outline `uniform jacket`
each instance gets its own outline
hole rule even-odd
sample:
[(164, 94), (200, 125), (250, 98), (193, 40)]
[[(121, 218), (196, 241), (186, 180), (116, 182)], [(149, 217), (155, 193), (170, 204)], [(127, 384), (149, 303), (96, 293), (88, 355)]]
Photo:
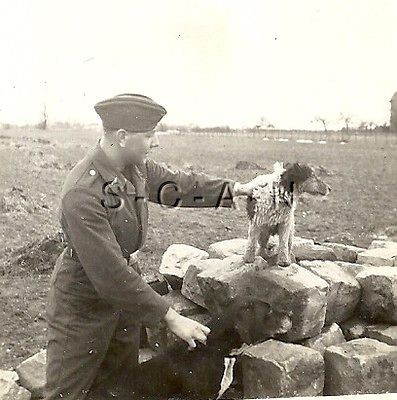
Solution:
[(150, 288), (133, 268), (128, 266), (129, 255), (142, 247), (146, 238), (148, 218), (148, 201), (159, 203), (164, 206), (201, 207), (230, 207), (232, 203), (231, 181), (210, 177), (204, 174), (176, 172), (148, 158), (142, 165), (130, 165), (121, 173), (114, 169), (98, 144), (72, 169), (65, 182), (61, 196), (60, 221), (67, 245), (57, 262), (52, 278), (52, 284), (70, 299), (78, 300), (78, 306), (95, 302), (99, 300), (110, 304), (118, 309), (123, 309), (132, 313), (141, 324), (151, 325), (163, 318), (169, 307), (165, 300)]

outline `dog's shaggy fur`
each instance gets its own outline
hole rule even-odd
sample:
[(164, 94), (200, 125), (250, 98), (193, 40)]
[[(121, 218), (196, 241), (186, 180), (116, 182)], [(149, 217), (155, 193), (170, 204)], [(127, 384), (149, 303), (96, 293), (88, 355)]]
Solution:
[(208, 336), (206, 345), (197, 342), (197, 348), (188, 351), (186, 344), (180, 343), (173, 345), (163, 353), (142, 364), (137, 368), (120, 371), (115, 378), (116, 384), (111, 386), (119, 388), (112, 392), (118, 392), (118, 400), (147, 399), (166, 399), (170, 398), (187, 399), (204, 399), (217, 398), (224, 372), (224, 359), (229, 356), (233, 349), (238, 349), (244, 343), (250, 344), (283, 334), (291, 328), (291, 320), (287, 314), (273, 310), (266, 302), (248, 295), (245, 299), (240, 298), (233, 301), (222, 315), (212, 318), (209, 324), (211, 332)]
[(266, 186), (254, 189), (253, 196), (247, 200), (247, 211), (249, 220), (248, 243), (244, 258), (245, 262), (254, 262), (258, 241), (259, 243), (259, 250), (257, 254), (268, 260), (267, 244), (271, 235), (278, 234), (279, 238), (279, 246), (277, 260), (277, 264), (284, 267), (290, 265), (291, 261), (292, 247), (294, 232), (294, 213), (297, 203), (299, 195), (304, 192), (314, 195), (327, 195), (332, 188), (316, 176), (314, 170), (309, 165), (297, 163), (291, 164), (286, 164), (284, 168), (281, 164), (277, 163), (273, 166), (275, 170), (273, 174), (269, 175), (269, 181)]

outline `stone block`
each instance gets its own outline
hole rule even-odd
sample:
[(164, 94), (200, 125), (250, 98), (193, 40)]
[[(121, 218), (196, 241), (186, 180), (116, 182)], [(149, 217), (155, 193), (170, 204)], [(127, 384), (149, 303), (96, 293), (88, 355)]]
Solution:
[[(246, 274), (245, 281), (239, 286), (241, 291), (243, 286), (248, 282), (248, 286), (246, 290), (250, 295), (255, 296), (270, 305), (272, 309), (289, 315), (292, 323), (291, 329), (285, 334), (280, 336), (281, 340), (296, 342), (319, 334), (324, 325), (326, 309), (327, 295), (329, 285), (322, 279), (299, 265), (293, 264), (286, 268), (275, 266), (270, 267), (263, 261), (263, 268), (260, 262), (261, 258), (259, 256), (256, 266), (258, 270), (253, 270), (250, 274)], [(214, 297), (219, 296), (215, 289), (213, 292)]]
[(20, 364), (16, 368), (16, 372), (18, 373), (20, 385), (27, 389), (32, 393), (32, 397), (44, 397), (44, 392), (46, 381), (46, 350), (41, 350), (41, 351), (32, 356), (25, 360)]
[(382, 324), (377, 325), (370, 325), (366, 327), (365, 336), (382, 342), (390, 345), (397, 346), (397, 326), (388, 325)]
[(358, 254), (357, 261), (358, 263), (371, 265), (376, 266), (394, 266), (396, 261), (397, 251), (394, 247), (378, 247), (377, 248), (373, 248), (365, 251)]
[(152, 289), (156, 291), (158, 294), (163, 295), (167, 294), (169, 291), (167, 282), (163, 276), (158, 274), (154, 274), (152, 273), (150, 274), (146, 274), (142, 275), (143, 280), (152, 287)]
[(285, 343), (271, 339), (258, 345), (246, 347), (241, 356), (244, 392), (244, 398), (253, 398), (309, 396), (317, 396), (322, 394), (324, 379), (324, 363), (323, 358), (319, 352), (300, 345)]
[(225, 240), (216, 242), (210, 245), (208, 249), (208, 252), (211, 258), (221, 258), (221, 259), (235, 255), (244, 255), (246, 249), (247, 243), (247, 239), (239, 238)]
[(300, 265), (323, 279), (328, 283), (329, 287), (327, 298), (327, 307), (325, 323), (329, 325), (334, 322), (339, 323), (349, 319), (353, 314), (360, 300), (361, 289), (358, 281), (349, 274), (341, 267), (335, 263), (330, 261), (322, 261), (317, 260), (313, 261), (301, 261)]
[(397, 242), (388, 240), (380, 240), (376, 239), (372, 241), (368, 249), (382, 248), (386, 248), (393, 249), (395, 250), (397, 256)]
[(320, 334), (312, 338), (306, 339), (302, 344), (305, 346), (318, 351), (323, 355), (326, 348), (330, 347), (330, 346), (342, 343), (346, 341), (342, 331), (340, 327), (334, 322), (332, 325), (324, 327)]
[[(305, 250), (310, 248), (315, 245), (313, 239), (302, 238), (298, 236), (294, 236), (293, 240), (292, 253), (302, 254)], [(268, 243), (267, 247), (268, 259), (272, 265), (276, 263), (277, 255), (278, 253), (279, 239), (280, 238), (276, 235), (270, 237)], [(274, 262), (272, 261), (274, 257)]]
[(397, 392), (397, 347), (388, 345), (373, 339), (364, 338), (350, 341), (346, 343), (330, 347), (326, 349), (324, 354), (325, 366), (325, 381), (324, 394), (329, 395), (345, 395)]
[[(255, 270), (253, 264), (245, 264), (243, 260), (243, 256), (236, 255), (222, 259), (214, 260), (207, 264), (207, 268), (197, 275), (197, 281), (201, 291), (207, 309), (213, 314), (218, 314), (226, 309), (229, 303), (239, 295), (243, 296), (249, 293), (249, 288), (250, 282), (248, 281), (250, 274)], [(257, 259), (266, 263), (264, 260), (258, 257)]]
[(31, 400), (31, 393), (23, 387), (17, 385), (15, 381), (11, 379), (10, 380), (2, 377), (0, 377), (0, 400)]
[(181, 289), (183, 278), (190, 264), (194, 260), (207, 259), (210, 255), (205, 251), (192, 246), (184, 244), (171, 244), (163, 255), (159, 271), (165, 277), (172, 287), (174, 289)]
[(356, 263), (358, 254), (366, 250), (366, 249), (350, 245), (347, 245), (339, 243), (326, 242), (322, 244), (324, 245), (323, 246), (331, 248), (334, 252), (337, 260), (347, 262)]
[(17, 373), (15, 371), (9, 370), (0, 370), (0, 379), (4, 381), (14, 381), (14, 382), (18, 381), (19, 378)]
[(192, 261), (184, 277), (181, 292), (183, 296), (202, 307), (206, 307), (203, 295), (197, 279), (197, 275), (205, 270), (209, 268), (216, 268), (219, 264), (219, 259), (208, 259), (204, 260), (200, 260)]
[(163, 299), (166, 300), (170, 307), (183, 316), (188, 317), (199, 314), (200, 314), (206, 311), (201, 307), (189, 300), (184, 297), (181, 292), (176, 290), (172, 290), (171, 292), (163, 296)]
[(370, 266), (361, 264), (347, 262), (339, 261), (335, 261), (336, 264), (343, 268), (343, 270), (349, 274), (354, 277), (359, 273), (366, 270), (366, 269), (370, 268)]
[(365, 319), (374, 322), (381, 322), (393, 324), (397, 324), (397, 268), (391, 267), (373, 267), (358, 274), (356, 278), (359, 282), (362, 288), (362, 293), (360, 305), (360, 314)]
[(320, 245), (315, 244), (311, 244), (295, 248), (293, 248), (293, 253), (295, 257), (298, 261), (303, 260), (326, 260), (335, 261), (337, 258), (334, 250), (328, 247)]
[(346, 321), (340, 324), (342, 330), (347, 341), (363, 338), (366, 336), (366, 329), (369, 324), (367, 321), (364, 321), (357, 317), (353, 317), (353, 318)]

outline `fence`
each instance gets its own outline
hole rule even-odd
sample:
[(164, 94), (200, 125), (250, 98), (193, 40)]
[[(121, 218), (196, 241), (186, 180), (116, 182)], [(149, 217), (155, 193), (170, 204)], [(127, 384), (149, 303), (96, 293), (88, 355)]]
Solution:
[(205, 131), (191, 131), (171, 132), (180, 135), (212, 137), (249, 137), (280, 141), (302, 141), (325, 142), (341, 142), (362, 141), (372, 143), (385, 143), (397, 145), (397, 133), (377, 132), (354, 131), (346, 132), (342, 131), (318, 132), (314, 131), (274, 130), (268, 130), (246, 131), (242, 130), (240, 131), (221, 132)]

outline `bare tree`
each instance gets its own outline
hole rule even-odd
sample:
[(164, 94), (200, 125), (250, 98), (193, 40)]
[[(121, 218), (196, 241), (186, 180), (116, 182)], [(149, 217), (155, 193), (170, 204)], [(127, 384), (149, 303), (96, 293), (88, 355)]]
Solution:
[(42, 114), (42, 119), (37, 125), (38, 128), (42, 130), (46, 130), (47, 128), (48, 115), (47, 112), (46, 108), (46, 104), (44, 102)]
[(272, 129), (276, 128), (274, 126), (266, 117), (262, 116), (260, 119), (259, 123), (255, 125), (255, 128), (258, 129)]
[(350, 116), (346, 114), (341, 113), (340, 119), (345, 123), (344, 131), (345, 130), (348, 134), (349, 132), (350, 124), (352, 120), (351, 116)]
[(376, 125), (373, 121), (363, 121), (359, 124), (358, 129), (361, 131), (366, 131), (371, 130), (371, 131), (375, 129)]
[(317, 122), (321, 122), (323, 124), (324, 132), (325, 133), (329, 132), (327, 130), (327, 120), (323, 117), (318, 116), (318, 117), (315, 118), (316, 123)]

